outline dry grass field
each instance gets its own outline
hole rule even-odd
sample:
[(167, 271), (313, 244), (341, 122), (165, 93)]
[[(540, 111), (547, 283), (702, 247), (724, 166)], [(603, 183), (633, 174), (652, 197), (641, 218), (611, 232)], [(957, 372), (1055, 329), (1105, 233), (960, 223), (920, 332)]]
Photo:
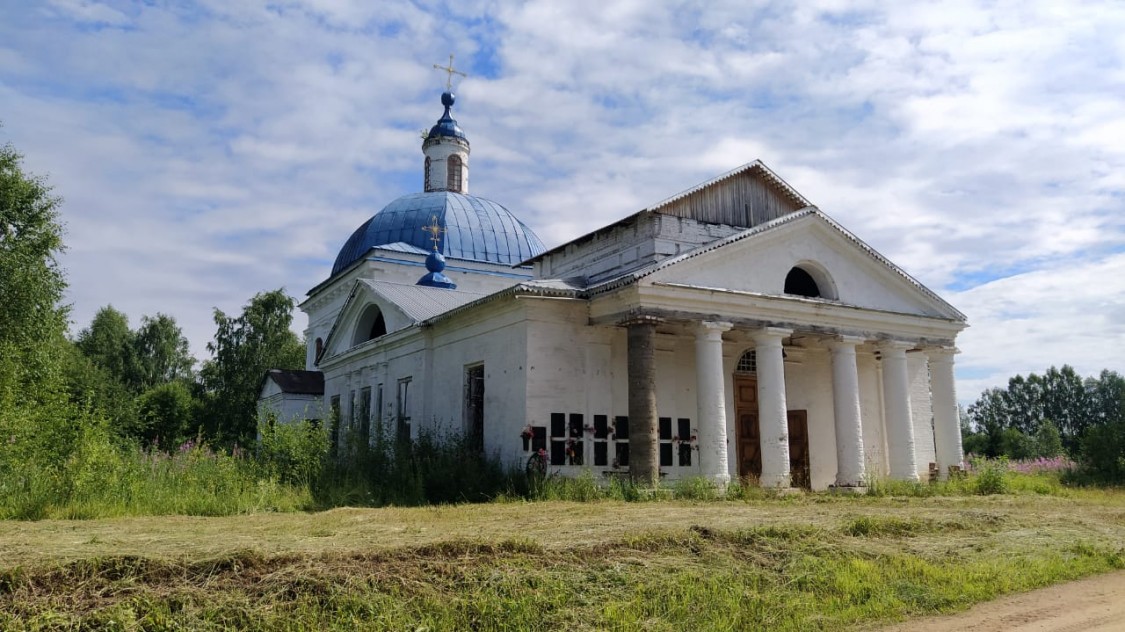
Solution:
[(1085, 491), (1053, 495), (1030, 494), (945, 497), (847, 497), (815, 494), (746, 501), (521, 502), (417, 508), (339, 509), (317, 513), (266, 513), (227, 517), (135, 517), (77, 521), (0, 522), (0, 628), (7, 629), (583, 629), (662, 630), (703, 629), (859, 629), (906, 618), (959, 610), (1009, 592), (1025, 590), (1125, 566), (1125, 492)]

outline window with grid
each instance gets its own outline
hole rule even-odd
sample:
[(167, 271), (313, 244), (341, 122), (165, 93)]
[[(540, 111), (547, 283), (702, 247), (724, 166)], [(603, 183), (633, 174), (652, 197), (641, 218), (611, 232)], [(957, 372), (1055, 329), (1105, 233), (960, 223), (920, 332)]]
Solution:
[(743, 353), (738, 362), (736, 368), (736, 372), (749, 373), (753, 374), (756, 373), (756, 352), (753, 348)]

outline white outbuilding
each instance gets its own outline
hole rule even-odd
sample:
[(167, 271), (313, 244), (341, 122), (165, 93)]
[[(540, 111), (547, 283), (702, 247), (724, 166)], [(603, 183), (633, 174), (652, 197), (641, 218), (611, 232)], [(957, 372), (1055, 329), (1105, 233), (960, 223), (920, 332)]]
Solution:
[(563, 474), (630, 475), (644, 482), (702, 476), (722, 484), (739, 477), (772, 487), (859, 488), (874, 476), (917, 481), (961, 464), (962, 452), (953, 374), (956, 335), (967, 325), (964, 315), (824, 213), (757, 160), (548, 251), (529, 228), (500, 204), (468, 194), (469, 142), (449, 112), (455, 100), (448, 92), (441, 97), (446, 112), (423, 140), (425, 191), (395, 200), (359, 227), (342, 248), (328, 279), (311, 290), (300, 308), (309, 316), (307, 370), (323, 372), (325, 416), (337, 431), (334, 436), (372, 437), (377, 423), (388, 433), (416, 438), (420, 432), (462, 433), (486, 453), (516, 466), (541, 453), (552, 470)]

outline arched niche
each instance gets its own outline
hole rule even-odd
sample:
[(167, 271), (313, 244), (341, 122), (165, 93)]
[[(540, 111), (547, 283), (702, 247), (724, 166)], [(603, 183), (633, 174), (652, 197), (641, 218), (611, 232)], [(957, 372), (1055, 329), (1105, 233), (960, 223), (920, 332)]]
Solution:
[(835, 283), (824, 268), (813, 262), (803, 261), (791, 268), (785, 277), (783, 293), (787, 294), (815, 298), (822, 298), (836, 300), (838, 296)]
[(354, 332), (352, 346), (386, 335), (387, 331), (386, 321), (382, 311), (377, 305), (371, 304), (366, 307), (357, 322)]

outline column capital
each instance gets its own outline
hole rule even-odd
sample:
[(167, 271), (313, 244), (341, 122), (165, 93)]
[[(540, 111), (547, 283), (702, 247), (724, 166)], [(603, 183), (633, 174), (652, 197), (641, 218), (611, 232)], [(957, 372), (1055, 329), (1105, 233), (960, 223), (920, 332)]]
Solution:
[(931, 348), (927, 348), (923, 350), (930, 360), (932, 362), (953, 362), (954, 356), (960, 353), (960, 350), (955, 347), (935, 347)]
[(695, 327), (695, 331), (698, 336), (719, 335), (733, 328), (733, 323), (722, 321), (699, 321)]
[(839, 335), (827, 340), (826, 345), (833, 350), (837, 350), (849, 348), (853, 348), (866, 342), (866, 338), (861, 336), (843, 335)]
[(877, 343), (877, 350), (888, 352), (904, 352), (917, 346), (916, 343), (899, 340), (882, 340)]
[(646, 315), (631, 315), (623, 319), (617, 323), (618, 326), (627, 327), (642, 325), (658, 325), (664, 323), (665, 319), (656, 316)]
[(780, 344), (781, 340), (793, 333), (792, 329), (776, 327), (766, 327), (750, 332), (752, 339), (757, 343), (767, 343), (775, 341)]

